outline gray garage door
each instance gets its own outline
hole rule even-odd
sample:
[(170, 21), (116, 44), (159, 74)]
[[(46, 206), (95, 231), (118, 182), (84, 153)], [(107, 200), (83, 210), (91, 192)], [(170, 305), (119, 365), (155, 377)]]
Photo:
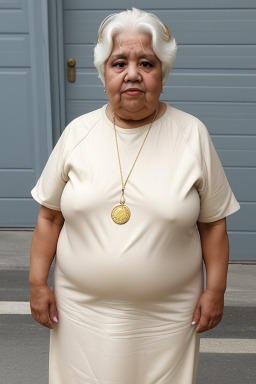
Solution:
[(49, 154), (52, 144), (51, 113), (49, 91), (49, 66), (47, 66), (47, 14), (46, 1), (14, 0), (0, 0), (0, 7), (0, 137), (0, 227), (31, 227), (35, 224), (39, 206), (31, 199), (30, 190), (39, 176), (41, 169)]
[(103, 92), (103, 87), (93, 66), (93, 48), (97, 39), (97, 28), (104, 17), (111, 13), (134, 6), (154, 13), (162, 19), (175, 37), (178, 45), (178, 55), (169, 79), (164, 89), (162, 100), (201, 119), (207, 126), (219, 155), (232, 188), (241, 205), (241, 210), (227, 219), (231, 248), (231, 260), (249, 260), (256, 259), (256, 160), (255, 68), (256, 18), (255, 2), (247, 0), (243, 1), (235, 0), (231, 2), (227, 0), (203, 1), (197, 0), (192, 2), (187, 0), (167, 1), (126, 1), (125, 8), (120, 9), (120, 1), (81, 1), (63, 0), (64, 43), (65, 61), (72, 56), (77, 61), (75, 83), (68, 83), (66, 74), (66, 123), (80, 115), (102, 106), (107, 100)]

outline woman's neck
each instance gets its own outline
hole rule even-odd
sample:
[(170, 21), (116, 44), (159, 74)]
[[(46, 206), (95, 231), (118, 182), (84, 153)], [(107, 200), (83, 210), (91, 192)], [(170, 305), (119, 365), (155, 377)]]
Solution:
[[(115, 114), (115, 124), (120, 127), (123, 128), (129, 129), (130, 128), (134, 128), (146, 125), (150, 123), (151, 123), (154, 118), (156, 111), (153, 112), (153, 113), (140, 120), (133, 120), (125, 119), (120, 116), (116, 113)], [(158, 112), (155, 121), (159, 119), (165, 112), (167, 107), (165, 103), (159, 102), (158, 107)], [(110, 103), (109, 105), (108, 103), (106, 110), (106, 114), (110, 121), (113, 122), (113, 114)]]

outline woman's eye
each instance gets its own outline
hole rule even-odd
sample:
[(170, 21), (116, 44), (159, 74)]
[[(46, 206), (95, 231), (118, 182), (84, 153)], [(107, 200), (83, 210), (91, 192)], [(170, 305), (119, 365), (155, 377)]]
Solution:
[(124, 62), (118, 62), (114, 64), (115, 67), (122, 68), (126, 65), (125, 64)]
[(153, 67), (153, 65), (149, 62), (143, 62), (140, 64), (144, 67)]

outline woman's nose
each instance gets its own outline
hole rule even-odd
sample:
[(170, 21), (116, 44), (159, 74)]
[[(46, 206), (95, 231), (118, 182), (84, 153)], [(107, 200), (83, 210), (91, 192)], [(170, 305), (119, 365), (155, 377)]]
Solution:
[(136, 65), (131, 64), (129, 65), (128, 65), (125, 78), (125, 81), (130, 81), (132, 82), (137, 81), (141, 81), (141, 77), (138, 66)]

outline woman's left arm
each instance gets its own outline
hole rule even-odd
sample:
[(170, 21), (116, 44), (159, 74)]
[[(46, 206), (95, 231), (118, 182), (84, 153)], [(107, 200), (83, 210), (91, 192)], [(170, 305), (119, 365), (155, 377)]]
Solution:
[(203, 257), (206, 269), (206, 289), (200, 297), (197, 303), (192, 319), (192, 325), (197, 324), (196, 330), (197, 334), (206, 331), (218, 325), (222, 317), (224, 306), (224, 295), (226, 288), (229, 254), (229, 242), (226, 227), (226, 218), (210, 223), (197, 222), (197, 224), (200, 235)]

